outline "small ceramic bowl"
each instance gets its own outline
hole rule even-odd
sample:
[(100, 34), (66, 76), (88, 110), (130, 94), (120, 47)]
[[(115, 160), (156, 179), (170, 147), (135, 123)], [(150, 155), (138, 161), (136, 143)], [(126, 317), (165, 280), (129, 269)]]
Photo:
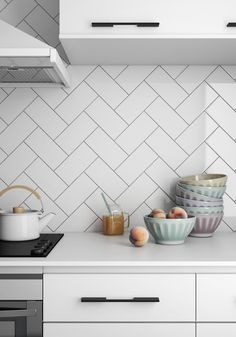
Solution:
[(188, 176), (181, 178), (180, 183), (193, 185), (197, 186), (216, 187), (222, 187), (226, 185), (227, 180), (227, 176), (223, 174), (207, 174), (203, 175), (202, 174), (198, 175)]
[(198, 193), (193, 192), (187, 189), (182, 188), (178, 183), (176, 186), (176, 195), (181, 197), (185, 199), (195, 200), (200, 201), (212, 201), (214, 202), (219, 201), (219, 198), (215, 198), (206, 196)]
[(222, 213), (214, 214), (197, 215), (196, 217), (196, 221), (193, 229), (190, 234), (190, 236), (203, 238), (204, 237), (211, 237), (219, 226), (223, 217), (223, 211)]
[(224, 207), (223, 206), (211, 207), (189, 207), (181, 206), (184, 208), (188, 215), (191, 215), (196, 216), (200, 214), (213, 214), (222, 213), (224, 209)]
[(180, 206), (193, 207), (212, 207), (223, 206), (223, 199), (217, 199), (217, 201), (202, 201), (187, 199), (177, 196), (176, 197), (176, 204)]
[(209, 197), (218, 198), (222, 198), (225, 192), (226, 188), (226, 186), (220, 187), (213, 187), (197, 186), (179, 183), (178, 185), (184, 189), (189, 190), (195, 193), (201, 194)]
[(196, 218), (192, 216), (186, 219), (168, 219), (152, 218), (145, 215), (144, 220), (147, 228), (150, 233), (153, 237), (156, 243), (168, 245), (174, 245), (183, 244), (189, 234), (192, 230), (194, 226)]

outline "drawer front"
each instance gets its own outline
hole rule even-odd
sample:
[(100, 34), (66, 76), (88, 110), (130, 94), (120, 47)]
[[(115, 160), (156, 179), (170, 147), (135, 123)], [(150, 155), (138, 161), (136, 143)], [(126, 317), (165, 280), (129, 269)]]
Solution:
[(44, 325), (44, 337), (63, 337), (67, 336), (74, 337), (82, 336), (87, 337), (96, 337), (100, 336), (107, 337), (118, 337), (122, 336), (137, 337), (142, 337), (147, 335), (148, 332), (148, 337), (171, 337), (175, 336), (188, 337), (195, 337), (195, 325), (191, 323), (173, 323), (169, 324), (165, 323), (118, 323), (120, 324), (112, 323), (81, 323), (83, 324), (75, 323), (49, 323)]
[[(68, 274), (53, 274), (44, 276), (44, 321), (65, 321), (84, 322), (88, 321), (95, 322), (105, 321), (136, 322), (181, 321), (194, 321), (195, 290), (195, 282), (194, 275), (179, 275), (173, 274), (169, 275), (163, 274), (158, 275), (148, 274)], [(118, 300), (121, 302), (80, 302), (83, 297), (104, 297), (110, 300)], [(135, 297), (153, 298), (158, 297), (161, 302), (128, 302)]]
[[(152, 34), (156, 35), (163, 34), (203, 34), (228, 33), (234, 33), (234, 30), (226, 27), (227, 22), (236, 20), (235, 7), (235, 0), (227, 0), (227, 7), (224, 0), (215, 0), (212, 7), (212, 0), (197, 0), (193, 1), (185, 0), (148, 0), (148, 7), (145, 0), (76, 0), (60, 0), (60, 34), (66, 34), (111, 35), (130, 34), (135, 35)], [(131, 26), (119, 26), (103, 28), (95, 28), (90, 25), (93, 22), (159, 22), (161, 26), (154, 28), (141, 27)]]
[(197, 325), (197, 337), (235, 337), (236, 335), (236, 324), (234, 323), (203, 323)]
[(236, 274), (208, 274), (206, 275), (198, 275), (197, 280), (197, 320), (200, 321), (216, 322), (219, 321), (227, 321), (236, 322)]

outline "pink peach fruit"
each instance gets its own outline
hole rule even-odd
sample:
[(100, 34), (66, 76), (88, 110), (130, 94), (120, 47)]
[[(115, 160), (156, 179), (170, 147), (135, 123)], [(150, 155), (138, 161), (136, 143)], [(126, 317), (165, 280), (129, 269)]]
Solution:
[(162, 218), (162, 219), (166, 218), (166, 216), (165, 212), (161, 209), (153, 209), (151, 215), (152, 213), (152, 217), (157, 218)]
[(132, 244), (137, 247), (140, 247), (146, 244), (148, 240), (149, 236), (149, 232), (144, 227), (138, 226), (137, 227), (133, 227), (130, 231), (130, 234), (129, 239)]
[(179, 207), (173, 207), (168, 213), (167, 217), (170, 219), (183, 219), (188, 218), (188, 216), (185, 210)]

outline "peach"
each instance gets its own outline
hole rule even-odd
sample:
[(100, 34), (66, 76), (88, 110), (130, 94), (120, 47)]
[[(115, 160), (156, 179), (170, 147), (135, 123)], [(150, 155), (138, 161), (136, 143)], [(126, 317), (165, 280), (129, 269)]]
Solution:
[(168, 212), (167, 217), (170, 219), (177, 219), (181, 218), (183, 219), (188, 218), (188, 216), (185, 210), (179, 207), (174, 207)]
[(162, 218), (162, 219), (166, 218), (166, 216), (165, 212), (161, 209), (153, 209), (151, 213), (152, 215), (152, 217), (157, 218)]
[(149, 238), (149, 233), (146, 228), (139, 226), (135, 227), (134, 227), (130, 230), (130, 234), (129, 239), (132, 244), (137, 247), (140, 247), (146, 244)]

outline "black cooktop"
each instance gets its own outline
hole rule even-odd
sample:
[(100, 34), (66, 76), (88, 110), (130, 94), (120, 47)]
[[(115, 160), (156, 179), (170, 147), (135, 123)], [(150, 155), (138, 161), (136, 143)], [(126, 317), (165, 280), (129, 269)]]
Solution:
[(46, 257), (56, 245), (60, 240), (63, 236), (63, 234), (41, 234), (39, 238), (34, 240), (26, 241), (4, 241), (0, 240), (0, 258), (13, 257)]

